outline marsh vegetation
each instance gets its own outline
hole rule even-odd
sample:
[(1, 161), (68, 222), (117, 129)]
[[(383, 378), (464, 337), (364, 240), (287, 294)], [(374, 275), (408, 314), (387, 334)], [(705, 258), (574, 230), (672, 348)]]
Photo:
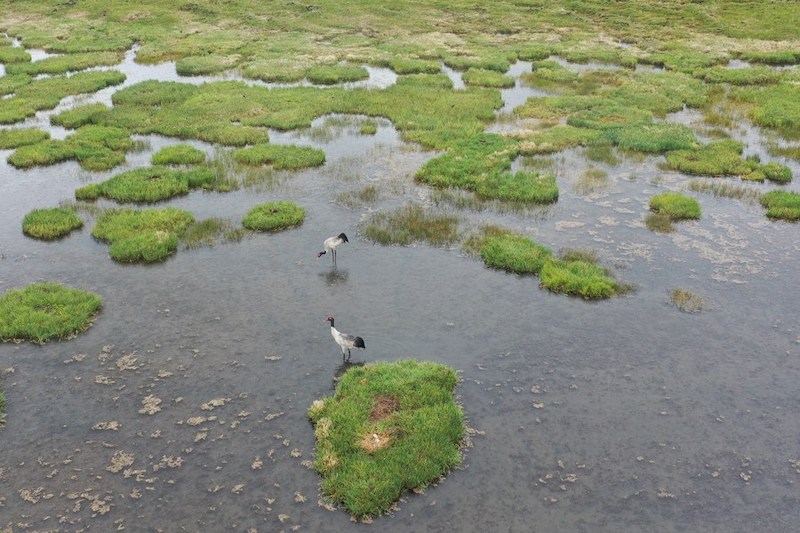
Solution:
[[(797, 284), (798, 163), (800, 11), (792, 2), (539, 2), (534, 10), (504, 2), (393, 3), (376, 8), (372, 3), (142, 2), (0, 2), (0, 150), (8, 165), (0, 166), (0, 267), (6, 295), (45, 279), (65, 280), (102, 293), (105, 318), (86, 332), (88, 309), (64, 308), (38, 294), (13, 309), (13, 316), (78, 319), (49, 338), (50, 326), (1, 334), (0, 386), (10, 407), (0, 477), (9, 487), (0, 528), (150, 529), (347, 530), (348, 513), (328, 513), (335, 501), (363, 520), (387, 512), (386, 531), (491, 529), (530, 530), (530, 515), (543, 530), (667, 528), (685, 530), (780, 529), (798, 520), (791, 480), (798, 465), (781, 444), (794, 438), (797, 338), (786, 318), (795, 310), (787, 288)], [(320, 316), (328, 311), (369, 338), (368, 359), (402, 360), (385, 380), (368, 364), (333, 366)], [(419, 417), (437, 436), (420, 447), (437, 461), (403, 446), (422, 435), (402, 424), (418, 417), (407, 403), (445, 397), (447, 407)], [(337, 267), (312, 258), (324, 236), (345, 230), (352, 239)], [(476, 441), (463, 470), (452, 471), (466, 442), (460, 408), (451, 405), (454, 377)], [(410, 400), (376, 389), (430, 365), (436, 375), (400, 384)], [(349, 369), (333, 396), (306, 408)], [(66, 339), (29, 350), (17, 341), (47, 339)], [(312, 503), (320, 478), (303, 466), (318, 470), (327, 499)], [(432, 488), (447, 472), (454, 476), (446, 491)], [(127, 203), (159, 204), (157, 210), (118, 206)]]

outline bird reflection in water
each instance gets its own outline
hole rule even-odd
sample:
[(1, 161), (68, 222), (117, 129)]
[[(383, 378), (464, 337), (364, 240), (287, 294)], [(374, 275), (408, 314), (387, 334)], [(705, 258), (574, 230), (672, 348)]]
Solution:
[(324, 273), (320, 273), (320, 276), (324, 278), (328, 286), (332, 286), (346, 283), (348, 278), (348, 270), (340, 270), (334, 266), (330, 271)]

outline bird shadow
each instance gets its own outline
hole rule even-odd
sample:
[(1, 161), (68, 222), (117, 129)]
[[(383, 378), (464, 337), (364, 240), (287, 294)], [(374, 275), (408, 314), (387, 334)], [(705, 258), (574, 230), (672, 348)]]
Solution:
[(333, 380), (334, 386), (340, 381), (345, 373), (351, 368), (365, 365), (365, 362), (357, 362), (343, 361), (341, 365), (336, 368), (333, 375)]
[(320, 276), (324, 278), (327, 284), (327, 285), (331, 286), (343, 284), (347, 282), (349, 274), (347, 270), (340, 270), (333, 266), (331, 270), (327, 272), (321, 273), (320, 272)]

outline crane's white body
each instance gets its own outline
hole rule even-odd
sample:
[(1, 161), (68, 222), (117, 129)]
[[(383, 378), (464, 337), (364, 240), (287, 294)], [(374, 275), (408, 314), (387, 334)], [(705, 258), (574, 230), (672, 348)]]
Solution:
[(365, 345), (364, 340), (360, 337), (340, 332), (334, 326), (334, 317), (330, 316), (326, 319), (331, 323), (331, 334), (335, 341), (341, 348), (343, 359), (350, 360), (350, 349), (357, 348), (365, 349)]
[(350, 242), (344, 233), (340, 233), (339, 235), (330, 237), (324, 240), (323, 245), (323, 250), (317, 254), (318, 258), (324, 255), (328, 252), (331, 252), (332, 259), (335, 264), (336, 262), (336, 251), (337, 247), (344, 243)]

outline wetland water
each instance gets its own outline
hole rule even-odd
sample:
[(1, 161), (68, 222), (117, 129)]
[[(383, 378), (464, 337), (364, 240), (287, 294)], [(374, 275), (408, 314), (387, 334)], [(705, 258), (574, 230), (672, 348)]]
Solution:
[[(0, 151), (0, 291), (52, 279), (102, 295), (105, 305), (94, 326), (73, 340), (44, 345), (0, 343), (0, 369), (10, 369), (2, 381), (7, 401), (7, 422), (0, 434), (0, 527), (29, 531), (345, 531), (375, 528), (381, 531), (793, 531), (800, 520), (800, 395), (800, 329), (797, 322), (800, 248), (796, 224), (767, 221), (760, 206), (701, 194), (702, 220), (677, 224), (673, 234), (650, 233), (644, 225), (649, 197), (664, 190), (681, 190), (688, 177), (658, 169), (660, 157), (624, 158), (616, 165), (587, 161), (582, 149), (551, 156), (561, 193), (553, 208), (528, 213), (462, 212), (466, 224), (497, 223), (528, 235), (551, 248), (594, 248), (619, 279), (639, 286), (631, 295), (593, 303), (540, 290), (537, 279), (494, 272), (456, 249), (375, 246), (358, 236), (359, 225), (370, 210), (390, 209), (410, 201), (431, 203), (431, 189), (414, 185), (413, 174), (432, 154), (402, 142), (389, 122), (379, 121), (376, 136), (358, 135), (358, 117), (322, 117), (311, 130), (271, 134), (271, 142), (311, 145), (325, 149), (328, 162), (315, 170), (274, 174), (270, 180), (227, 194), (195, 192), (166, 204), (192, 211), (197, 219), (220, 216), (237, 223), (252, 206), (273, 199), (291, 199), (307, 208), (307, 221), (298, 229), (179, 252), (161, 265), (117, 265), (90, 235), (93, 219), (65, 239), (47, 244), (21, 235), (21, 220), (28, 211), (73, 198), (75, 188), (113, 174), (84, 172), (74, 162), (20, 172), (4, 162), (11, 151)], [(312, 400), (331, 394), (342, 360), (324, 317), (334, 314), (340, 330), (363, 336), (367, 345), (352, 361), (398, 360), (407, 356), (454, 366), (463, 379), (456, 390), (474, 434), (462, 467), (421, 495), (406, 495), (393, 515), (376, 518), (372, 526), (351, 523), (346, 512), (319, 506), (319, 476), (306, 466), (313, 457), (314, 431), (305, 414)], [(374, 206), (349, 208), (334, 201), (338, 194), (371, 184), (380, 192)], [(705, 299), (704, 312), (687, 314), (666, 302), (673, 288), (690, 290)], [(173, 66), (139, 67), (129, 58), (121, 67), (131, 79), (178, 79)], [(333, 268), (328, 257), (315, 258), (325, 237), (345, 231), (350, 237)], [(128, 155), (127, 168), (148, 165), (151, 152), (179, 141), (151, 136), (148, 151)], [(588, 187), (580, 180), (589, 166), (605, 170), (606, 178)], [(70, 100), (64, 106), (110, 98), (112, 89)], [(25, 124), (49, 128), (47, 112)], [(758, 130), (747, 130), (748, 143), (762, 142)], [(798, 178), (799, 165), (786, 160)]]

